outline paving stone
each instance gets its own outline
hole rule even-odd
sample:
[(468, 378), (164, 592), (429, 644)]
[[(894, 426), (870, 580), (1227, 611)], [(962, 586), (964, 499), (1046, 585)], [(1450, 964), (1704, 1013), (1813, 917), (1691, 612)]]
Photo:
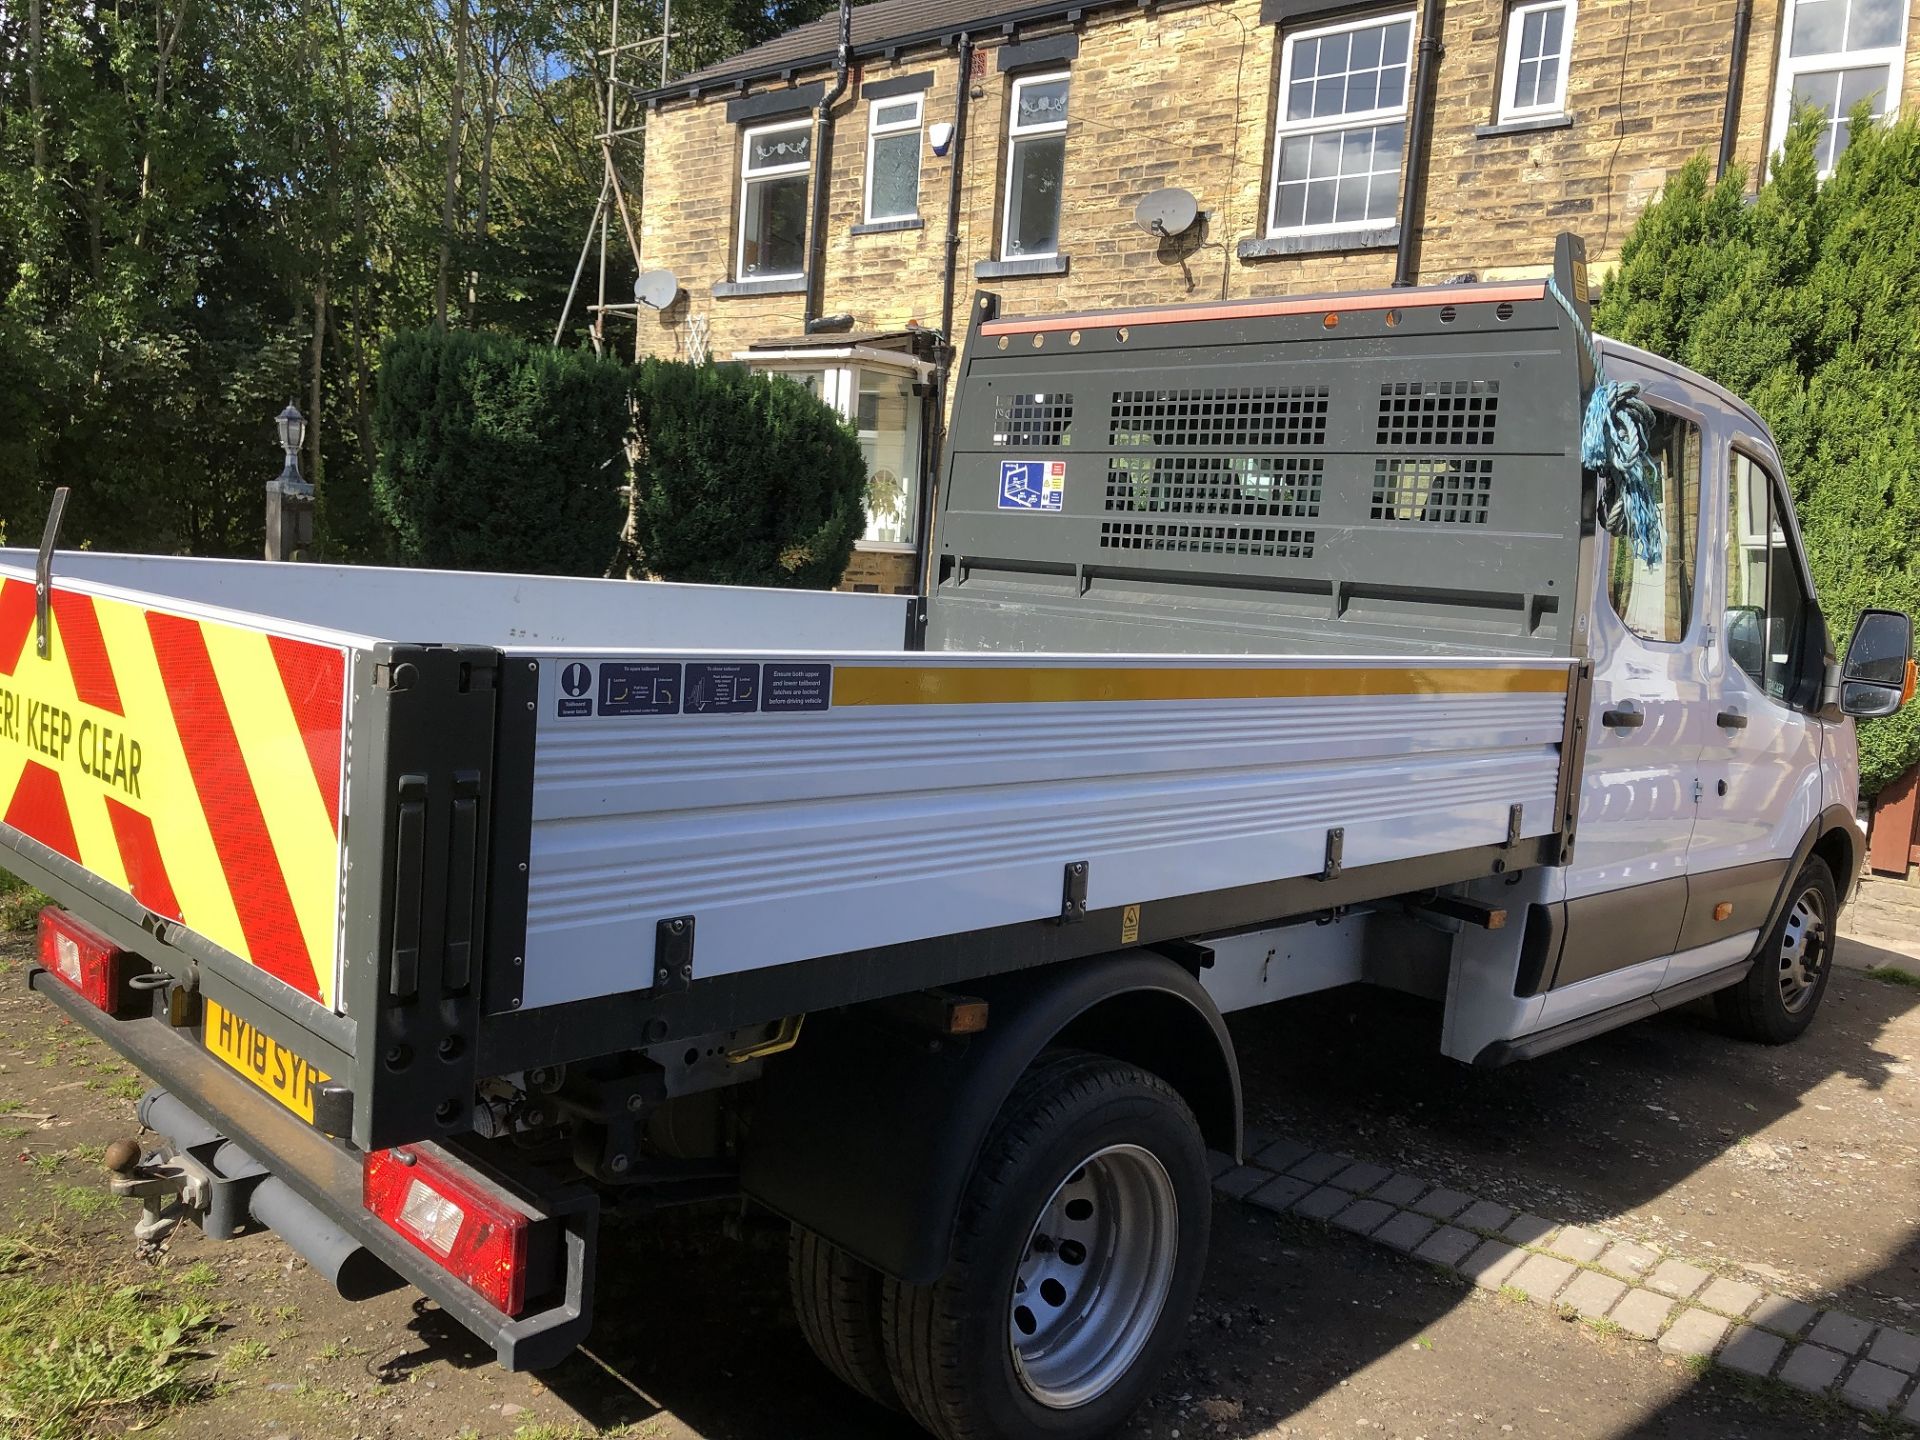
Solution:
[(1396, 1213), (1371, 1235), (1374, 1240), (1388, 1245), (1403, 1252), (1412, 1252), (1435, 1228), (1435, 1221), (1405, 1210)]
[(1859, 1353), (1872, 1332), (1873, 1326), (1868, 1322), (1840, 1312), (1824, 1312), (1807, 1338), (1811, 1341), (1850, 1355)]
[(1327, 1220), (1352, 1203), (1353, 1197), (1347, 1192), (1330, 1187), (1323, 1186), (1312, 1190), (1294, 1205), (1294, 1213), (1313, 1219)]
[(1455, 1190), (1441, 1188), (1433, 1190), (1413, 1203), (1411, 1207), (1421, 1213), (1443, 1220), (1465, 1220), (1460, 1213), (1473, 1203), (1472, 1197)]
[(1567, 1283), (1577, 1271), (1577, 1267), (1567, 1261), (1543, 1254), (1532, 1254), (1518, 1267), (1506, 1283), (1524, 1292), (1534, 1303), (1544, 1306), (1551, 1305), (1554, 1297)]
[(1797, 1336), (1815, 1316), (1816, 1312), (1810, 1307), (1780, 1295), (1766, 1294), (1747, 1318), (1753, 1323), (1789, 1337)]
[(1406, 1207), (1427, 1191), (1428, 1187), (1425, 1181), (1410, 1175), (1396, 1174), (1370, 1192), (1372, 1197), (1392, 1205)]
[(1682, 1299), (1691, 1298), (1708, 1280), (1711, 1274), (1702, 1268), (1674, 1258), (1669, 1258), (1661, 1262), (1646, 1279), (1646, 1285), (1653, 1290)]
[(1607, 1245), (1606, 1240), (1593, 1232), (1577, 1226), (1568, 1226), (1559, 1233), (1546, 1248), (1552, 1253), (1582, 1264), (1596, 1261)]
[(1498, 1290), (1512, 1273), (1527, 1257), (1527, 1252), (1498, 1240), (1486, 1240), (1457, 1268), (1477, 1285), (1488, 1290)]
[(1554, 1223), (1531, 1213), (1524, 1213), (1511, 1220), (1502, 1230), (1502, 1236), (1512, 1243), (1524, 1246), (1540, 1246), (1554, 1235), (1558, 1228)]
[(1635, 1280), (1656, 1264), (1660, 1258), (1658, 1252), (1632, 1241), (1618, 1241), (1609, 1247), (1598, 1262), (1603, 1268)]
[(1367, 1193), (1389, 1178), (1393, 1172), (1384, 1167), (1367, 1162), (1358, 1162), (1348, 1167), (1331, 1178), (1327, 1183), (1361, 1194)]
[(1281, 1138), (1265, 1127), (1248, 1125), (1243, 1128), (1242, 1137), (1242, 1152), (1249, 1157), (1256, 1157), (1260, 1151), (1274, 1144)]
[(1803, 1342), (1794, 1347), (1777, 1376), (1782, 1382), (1807, 1392), (1817, 1394), (1824, 1393), (1839, 1375), (1845, 1363), (1845, 1357), (1834, 1351)]
[(1287, 1173), (1309, 1181), (1317, 1185), (1322, 1184), (1354, 1163), (1352, 1157), (1333, 1153), (1315, 1152), (1287, 1167)]
[(1244, 1198), (1261, 1185), (1272, 1178), (1271, 1172), (1252, 1166), (1238, 1166), (1215, 1178), (1214, 1185), (1216, 1190), (1235, 1199)]
[(1697, 1303), (1735, 1317), (1744, 1316), (1761, 1297), (1760, 1288), (1748, 1282), (1731, 1280), (1723, 1277), (1715, 1277), (1696, 1298)]
[(1686, 1306), (1659, 1338), (1658, 1345), (1664, 1352), (1680, 1356), (1710, 1356), (1730, 1327), (1725, 1318), (1702, 1309)]
[(1310, 1147), (1288, 1139), (1278, 1139), (1253, 1153), (1253, 1162), (1275, 1172), (1286, 1172), (1293, 1166), (1313, 1153)]
[(1236, 1163), (1233, 1157), (1222, 1152), (1209, 1150), (1207, 1155), (1210, 1177), (1216, 1178), (1234, 1168)]
[(1254, 1204), (1282, 1214), (1290, 1209), (1314, 1188), (1307, 1182), (1296, 1177), (1278, 1176), (1272, 1178), (1264, 1185), (1255, 1190), (1248, 1198)]
[(1370, 1235), (1381, 1226), (1383, 1222), (1395, 1213), (1392, 1208), (1377, 1201), (1362, 1199), (1354, 1202), (1333, 1217), (1333, 1223), (1341, 1227), (1362, 1235)]
[(1911, 1376), (1903, 1372), (1868, 1360), (1863, 1360), (1855, 1368), (1842, 1389), (1842, 1398), (1859, 1408), (1881, 1412), (1891, 1411)]
[(1455, 1267), (1482, 1243), (1478, 1235), (1451, 1225), (1443, 1225), (1415, 1250), (1416, 1257), (1442, 1266)]
[(1902, 1418), (1915, 1425), (1920, 1425), (1920, 1393), (1916, 1393), (1902, 1412)]
[(1627, 1288), (1623, 1281), (1592, 1271), (1581, 1271), (1559, 1298), (1559, 1304), (1572, 1309), (1581, 1316), (1592, 1319), (1602, 1318), (1624, 1293)]
[(1739, 1325), (1732, 1336), (1722, 1348), (1717, 1358), (1720, 1364), (1745, 1374), (1759, 1378), (1767, 1377), (1787, 1344), (1781, 1338), (1749, 1325)]
[(1920, 1371), (1920, 1338), (1906, 1332), (1884, 1327), (1875, 1336), (1868, 1351), (1869, 1358), (1883, 1365), (1909, 1372)]
[(1650, 1340), (1656, 1338), (1673, 1308), (1673, 1301), (1647, 1290), (1632, 1287), (1622, 1298), (1607, 1317), (1633, 1336)]
[(1509, 1208), (1490, 1201), (1481, 1200), (1473, 1202), (1464, 1212), (1454, 1217), (1454, 1222), (1461, 1227), (1490, 1233), (1500, 1231), (1513, 1217), (1515, 1212)]

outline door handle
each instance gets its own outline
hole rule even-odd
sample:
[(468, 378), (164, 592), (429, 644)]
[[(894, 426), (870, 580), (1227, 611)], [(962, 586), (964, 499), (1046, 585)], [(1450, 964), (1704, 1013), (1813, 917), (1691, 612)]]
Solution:
[(1716, 717), (1716, 724), (1721, 728), (1731, 730), (1740, 730), (1748, 727), (1748, 718), (1742, 713), (1729, 710), (1722, 710)]
[(1645, 724), (1645, 714), (1637, 709), (1618, 708), (1605, 710), (1602, 715), (1603, 727), (1611, 729), (1626, 729), (1639, 728)]

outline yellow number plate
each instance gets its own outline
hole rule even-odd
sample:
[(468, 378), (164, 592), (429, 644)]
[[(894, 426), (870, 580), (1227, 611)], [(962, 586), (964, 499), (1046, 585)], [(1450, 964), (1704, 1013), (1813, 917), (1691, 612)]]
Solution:
[(205, 1016), (204, 1041), (208, 1051), (310, 1124), (314, 1116), (314, 1095), (318, 1086), (331, 1078), (244, 1019), (207, 998), (203, 1003)]

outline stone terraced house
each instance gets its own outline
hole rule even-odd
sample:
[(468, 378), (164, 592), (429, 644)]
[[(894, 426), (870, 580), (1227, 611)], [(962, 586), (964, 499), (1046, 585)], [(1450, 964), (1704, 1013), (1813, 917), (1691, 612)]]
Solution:
[(1882, 114), (1920, 93), (1920, 0), (1177, 0), (880, 0), (854, 9), (846, 74), (838, 75), (839, 16), (832, 14), (646, 95), (642, 264), (672, 271), (680, 291), (670, 305), (638, 312), (640, 353), (733, 359), (794, 375), (856, 423), (868, 458), (870, 527), (843, 582), (854, 589), (913, 590), (928, 529), (947, 333), (963, 347), (975, 290), (993, 290), (1012, 314), (1545, 274), (1559, 230), (1581, 233), (1600, 276), (1668, 174), (1697, 152), (1754, 176), (1780, 139), (1797, 100), (1825, 111), (1824, 165), (1846, 144), (1846, 114), (1864, 97)]

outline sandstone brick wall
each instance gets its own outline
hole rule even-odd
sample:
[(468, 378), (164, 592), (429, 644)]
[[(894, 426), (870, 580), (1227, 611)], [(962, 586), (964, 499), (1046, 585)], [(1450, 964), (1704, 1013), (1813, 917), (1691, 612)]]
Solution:
[[(963, 341), (971, 294), (983, 283), (998, 291), (1009, 314), (1386, 286), (1395, 271), (1392, 248), (1240, 260), (1236, 242), (1264, 233), (1282, 35), (1260, 21), (1258, 0), (1201, 0), (1159, 9), (1094, 12), (1080, 25), (1067, 132), (1061, 250), (1071, 258), (1068, 275), (974, 281), (974, 262), (995, 257), (1005, 164), (1004, 135), (1011, 80), (995, 67), (993, 42), (976, 48), (958, 225), (956, 339)], [(1418, 278), (1431, 283), (1469, 271), (1490, 279), (1545, 272), (1559, 230), (1581, 232), (1601, 272), (1670, 173), (1694, 154), (1719, 148), (1736, 0), (1584, 0), (1578, 10), (1563, 129), (1476, 135), (1495, 120), (1506, 0), (1455, 0), (1447, 6), (1418, 253)], [(675, 269), (687, 298), (665, 313), (643, 315), (636, 343), (642, 353), (683, 357), (703, 339), (719, 359), (758, 341), (801, 334), (803, 295), (714, 298), (713, 284), (731, 278), (740, 135), (720, 97), (665, 104), (648, 118), (641, 225), (644, 264)], [(939, 325), (951, 160), (922, 149), (921, 229), (874, 235), (850, 233), (862, 217), (867, 118), (861, 83), (932, 70), (923, 123), (952, 119), (959, 77), (954, 50), (934, 49), (861, 65), (836, 113), (821, 310), (851, 313), (857, 330)], [(1782, 0), (1755, 0), (1735, 163), (1754, 174), (1770, 133)], [(1157, 241), (1132, 224), (1133, 208), (1146, 193), (1171, 184), (1194, 192), (1204, 221), (1178, 243)], [(889, 590), (912, 584), (910, 559), (862, 551), (846, 581)], [(1920, 0), (1914, 0), (1903, 102), (1920, 102)], [(1022, 30), (1023, 41), (1065, 26)]]

